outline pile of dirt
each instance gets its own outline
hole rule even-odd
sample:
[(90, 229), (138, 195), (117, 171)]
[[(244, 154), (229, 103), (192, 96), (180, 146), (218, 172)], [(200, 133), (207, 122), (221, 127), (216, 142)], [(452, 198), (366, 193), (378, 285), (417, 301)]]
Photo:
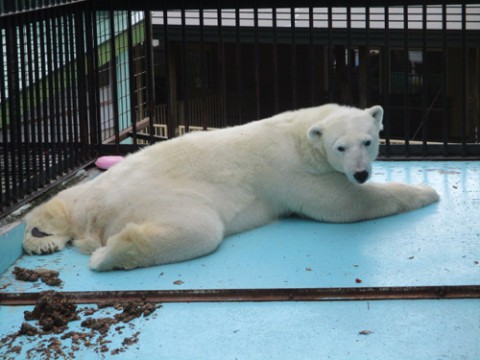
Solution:
[(24, 316), (25, 320), (38, 320), (37, 324), (41, 327), (43, 333), (53, 333), (58, 334), (63, 332), (67, 328), (70, 321), (79, 320), (80, 318), (77, 311), (77, 305), (61, 293), (59, 293), (52, 291), (47, 291), (41, 296), (34, 307), (33, 311), (25, 311)]
[(153, 313), (156, 309), (157, 305), (150, 303), (142, 302), (144, 303), (134, 302), (106, 302), (97, 306), (100, 308), (108, 307), (112, 307), (118, 310), (122, 310), (122, 312), (113, 316), (118, 321), (127, 323), (134, 319), (142, 316), (146, 317)]
[[(110, 349), (110, 337), (115, 334), (122, 335), (125, 328), (121, 323), (128, 323), (131, 331), (136, 325), (130, 322), (136, 318), (149, 316), (156, 311), (161, 305), (144, 302), (121, 301), (100, 304), (95, 307), (89, 307), (79, 308), (74, 300), (62, 293), (52, 291), (42, 292), (32, 311), (25, 311), (24, 316), (25, 321), (21, 325), (19, 331), (0, 339), (0, 359), (16, 359), (22, 352), (24, 344), (28, 343), (29, 348), (26, 352), (26, 359), (75, 359), (74, 353), (82, 347), (86, 347), (98, 354), (107, 354), (116, 355), (125, 351), (130, 346), (138, 342), (140, 332), (136, 332), (130, 337), (124, 337), (121, 347)], [(112, 316), (104, 317), (91, 317), (104, 308), (111, 308), (120, 311)], [(80, 319), (82, 331), (68, 331), (69, 323)]]
[(62, 284), (62, 280), (59, 277), (59, 272), (52, 270), (39, 269), (35, 270), (27, 269), (19, 267), (14, 267), (13, 274), (17, 280), (21, 281), (34, 282), (38, 281), (39, 279), (44, 283), (50, 286), (59, 286)]

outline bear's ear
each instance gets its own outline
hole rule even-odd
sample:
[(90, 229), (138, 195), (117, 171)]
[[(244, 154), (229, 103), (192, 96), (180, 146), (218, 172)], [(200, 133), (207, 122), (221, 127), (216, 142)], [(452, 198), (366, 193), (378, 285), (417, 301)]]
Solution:
[(384, 111), (382, 107), (378, 105), (377, 105), (370, 108), (364, 110), (368, 113), (375, 119), (375, 123), (377, 127), (381, 130), (383, 129), (383, 123), (382, 125)]
[(316, 143), (322, 136), (323, 130), (320, 125), (316, 124), (318, 125), (314, 125), (308, 129), (307, 135), (309, 140), (313, 143)]

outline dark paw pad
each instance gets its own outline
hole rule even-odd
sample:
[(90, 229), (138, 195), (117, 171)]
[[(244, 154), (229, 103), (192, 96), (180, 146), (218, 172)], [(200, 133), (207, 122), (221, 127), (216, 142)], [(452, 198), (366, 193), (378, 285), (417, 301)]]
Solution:
[(46, 237), (52, 235), (41, 231), (36, 227), (34, 227), (31, 231), (31, 235), (34, 237), (41, 238)]

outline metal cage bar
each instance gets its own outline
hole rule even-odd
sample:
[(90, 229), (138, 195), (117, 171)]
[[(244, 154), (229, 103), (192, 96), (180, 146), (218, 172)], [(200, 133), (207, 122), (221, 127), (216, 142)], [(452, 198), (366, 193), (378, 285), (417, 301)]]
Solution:
[[(385, 107), (385, 117), (381, 157), (388, 159), (480, 159), (478, 97), (474, 84), (480, 82), (480, 2), (448, 0), (341, 1), (321, 0), (251, 0), (243, 1), (193, 0), (154, 2), (142, 0), (54, 0), (38, 2), (2, 1), (0, 9), (0, 101), (1, 213), (4, 214), (54, 185), (101, 154), (134, 151), (143, 141), (149, 143), (194, 130), (236, 125), (289, 109), (335, 102), (364, 107), (380, 103)], [(132, 146), (123, 142), (133, 135)], [(154, 135), (158, 129), (163, 129), (162, 136)]]
[(0, 82), (0, 116), (1, 120), (0, 153), (0, 214), (4, 215), (13, 209), (55, 186), (74, 171), (89, 161), (88, 148), (80, 146), (81, 141), (78, 128), (82, 122), (81, 109), (88, 107), (79, 103), (80, 96), (87, 92), (81, 78), (87, 69), (79, 63), (84, 60), (78, 49), (85, 49), (82, 36), (89, 31), (77, 17), (83, 18), (88, 1), (65, 1), (59, 2), (8, 2), (4, 3), (0, 15), (0, 71), (2, 75)]

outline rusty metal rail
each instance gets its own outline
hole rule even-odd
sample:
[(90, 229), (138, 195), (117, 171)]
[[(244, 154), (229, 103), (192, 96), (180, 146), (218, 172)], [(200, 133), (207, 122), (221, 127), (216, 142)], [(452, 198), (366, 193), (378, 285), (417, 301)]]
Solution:
[[(158, 303), (177, 302), (257, 302), (280, 301), (361, 301), (384, 300), (409, 300), (432, 299), (480, 299), (480, 285), (469, 285), (465, 286), (432, 286), (398, 287), (324, 288), (308, 288), (236, 289), (160, 290), (136, 291), (104, 291), (82, 292), (61, 292), (78, 304), (99, 303), (118, 300), (127, 301), (142, 301)], [(0, 293), (0, 305), (34, 305), (42, 293), (37, 292), (29, 293)]]

